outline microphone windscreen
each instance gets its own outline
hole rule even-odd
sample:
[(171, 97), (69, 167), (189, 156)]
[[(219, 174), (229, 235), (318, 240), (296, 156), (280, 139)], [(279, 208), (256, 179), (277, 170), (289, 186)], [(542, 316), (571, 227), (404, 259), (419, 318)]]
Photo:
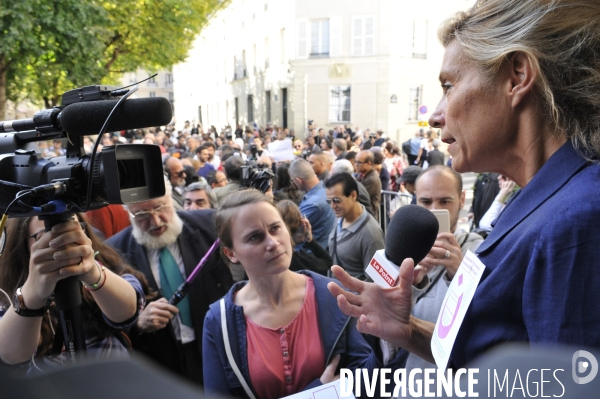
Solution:
[[(151, 98), (129, 99), (125, 100), (114, 113), (112, 118), (105, 131), (108, 132), (165, 125), (171, 122), (172, 116), (172, 110), (170, 102), (162, 97), (149, 97)], [(95, 101), (76, 103), (66, 106), (59, 115), (59, 122), (63, 129), (70, 134), (78, 136), (93, 135), (99, 134), (101, 128), (118, 100)]]
[(399, 267), (405, 258), (412, 258), (416, 265), (425, 257), (432, 247), (436, 239), (439, 228), (439, 224), (437, 219), (433, 213), (426, 208), (415, 205), (406, 205), (397, 210), (391, 220), (387, 228), (385, 243), (385, 257)]

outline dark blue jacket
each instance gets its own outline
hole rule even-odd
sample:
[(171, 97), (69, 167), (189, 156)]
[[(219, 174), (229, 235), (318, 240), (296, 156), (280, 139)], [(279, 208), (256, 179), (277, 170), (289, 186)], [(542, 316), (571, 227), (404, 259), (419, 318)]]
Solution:
[[(335, 280), (305, 270), (298, 272), (307, 275), (313, 279), (318, 313), (318, 322), (326, 358), (324, 367), (329, 363), (334, 354), (342, 353), (340, 368), (363, 368), (371, 369), (383, 367), (381, 362), (356, 328), (356, 319), (345, 316), (338, 307), (336, 298), (331, 295), (327, 288), (328, 283)], [(204, 385), (207, 397), (220, 397), (229, 396), (247, 398), (245, 391), (229, 364), (223, 342), (220, 305), (218, 301), (211, 305), (205, 319), (203, 341)], [(247, 282), (243, 281), (234, 285), (225, 297), (227, 316), (227, 324), (232, 353), (237, 365), (251, 389), (254, 389), (249, 376), (246, 331), (246, 324), (242, 307), (235, 305), (232, 301), (233, 293), (242, 288)], [(387, 367), (394, 369), (404, 363), (406, 354), (401, 352)], [(308, 389), (320, 385), (320, 381), (317, 379), (304, 389)], [(378, 387), (375, 394), (379, 394)], [(365, 392), (364, 387), (360, 392)]]
[(484, 274), (460, 329), (451, 356), (451, 364), (460, 368), (492, 347), (510, 341), (550, 344), (569, 344), (600, 348), (600, 165), (589, 163), (574, 150), (569, 141), (553, 154), (524, 189), (516, 193), (499, 216), (493, 230), (477, 251), (479, 258), (486, 267)]
[[(188, 294), (192, 316), (192, 321), (196, 338), (195, 342), (198, 349), (198, 355), (202, 353), (201, 341), (204, 318), (210, 304), (225, 294), (234, 283), (229, 269), (217, 253), (212, 253), (205, 266), (191, 285)], [(179, 216), (183, 221), (183, 230), (177, 239), (187, 276), (192, 273), (200, 260), (206, 253), (216, 238), (214, 222), (214, 210), (178, 211)], [(130, 334), (134, 348), (150, 357), (165, 367), (185, 376), (185, 365), (181, 345), (176, 339), (170, 324), (166, 328), (150, 333), (139, 334), (134, 326)], [(131, 226), (105, 241), (118, 251), (126, 262), (144, 274), (150, 287), (159, 292), (158, 285), (153, 276), (145, 248), (137, 243), (132, 234)], [(198, 381), (201, 381), (202, 372), (200, 370)]]

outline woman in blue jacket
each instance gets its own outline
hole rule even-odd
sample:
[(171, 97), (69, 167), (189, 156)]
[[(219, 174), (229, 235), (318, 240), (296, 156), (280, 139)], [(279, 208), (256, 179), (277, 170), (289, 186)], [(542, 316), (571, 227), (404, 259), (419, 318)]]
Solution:
[[(478, 0), (472, 8), (446, 21), (439, 30), (439, 36), (446, 49), (439, 77), (443, 92), (441, 101), (429, 120), (431, 127), (442, 130), (441, 139), (447, 144), (456, 172), (494, 172), (510, 178), (520, 187), (497, 217), (494, 229), (478, 249), (477, 255), (485, 269), (461, 325), (455, 324), (456, 337), (449, 355), (448, 367), (463, 367), (493, 347), (512, 342), (523, 342), (554, 347), (558, 344), (600, 348), (600, 274), (597, 269), (600, 256), (600, 133), (600, 2), (580, 0)], [(433, 324), (411, 316), (413, 261), (405, 260), (400, 269), (400, 283), (397, 289), (384, 290), (372, 284), (355, 281), (338, 268), (332, 270), (346, 286), (362, 295), (358, 296), (329, 285), (345, 313), (359, 318), (357, 326), (361, 332), (374, 335), (432, 361)]]
[[(277, 398), (293, 394), (339, 378), (339, 368), (374, 368), (383, 366), (356, 328), (354, 319), (344, 316), (327, 290), (327, 284), (333, 280), (308, 271), (296, 273), (289, 270), (293, 249), (290, 234), (275, 206), (257, 190), (246, 190), (227, 196), (215, 218), (223, 254), (232, 264), (241, 263), (250, 280), (237, 283), (222, 300), (211, 305), (206, 317), (203, 338), (204, 382), (207, 395), (225, 395), (247, 398)], [(400, 356), (387, 366), (393, 367), (403, 360)]]

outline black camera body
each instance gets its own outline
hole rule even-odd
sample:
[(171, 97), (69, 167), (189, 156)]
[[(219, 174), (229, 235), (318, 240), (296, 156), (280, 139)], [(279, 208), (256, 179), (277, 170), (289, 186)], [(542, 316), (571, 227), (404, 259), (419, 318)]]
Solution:
[[(59, 213), (54, 207), (42, 208), (51, 201), (62, 200), (65, 204), (64, 212), (81, 212), (102, 207), (109, 204), (124, 204), (143, 201), (162, 196), (165, 192), (160, 149), (157, 145), (127, 144), (105, 147), (93, 157), (84, 153), (83, 136), (70, 134), (61, 127), (61, 112), (73, 104), (89, 101), (103, 106), (112, 108), (112, 102), (102, 101), (110, 95), (123, 95), (126, 91), (104, 86), (88, 86), (65, 93), (62, 106), (36, 113), (31, 120), (0, 122), (0, 209), (3, 213), (19, 193), (30, 192), (12, 205), (8, 216), (19, 217)], [(35, 142), (67, 138), (66, 155), (46, 159)], [(53, 185), (55, 189), (48, 187), (42, 190), (40, 186)], [(88, 198), (88, 184), (91, 184), (91, 192)], [(119, 116), (127, 120), (127, 114)], [(123, 103), (139, 100), (124, 100)], [(83, 119), (87, 115), (77, 115)], [(170, 121), (171, 113), (169, 109), (168, 116)], [(166, 119), (166, 113), (160, 119)]]
[(263, 193), (266, 193), (271, 185), (272, 178), (274, 177), (274, 174), (270, 168), (270, 165), (264, 164), (257, 164), (252, 161), (247, 161), (247, 163), (240, 168), (240, 188), (252, 188), (257, 189)]

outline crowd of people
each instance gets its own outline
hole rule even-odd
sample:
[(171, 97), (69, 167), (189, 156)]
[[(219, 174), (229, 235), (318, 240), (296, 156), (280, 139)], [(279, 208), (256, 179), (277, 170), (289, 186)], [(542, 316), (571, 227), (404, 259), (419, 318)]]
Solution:
[[(53, 295), (57, 282), (72, 276), (79, 278), (87, 353), (97, 358), (126, 357), (129, 351), (142, 352), (166, 369), (204, 387), (208, 396), (278, 398), (338, 379), (339, 368), (435, 368), (430, 345), (434, 326), (449, 287), (468, 251), (475, 252), (486, 268), (452, 350), (448, 367), (461, 367), (496, 345), (514, 341), (600, 347), (598, 312), (593, 311), (600, 292), (600, 275), (595, 273), (598, 201), (596, 190), (598, 175), (600, 102), (593, 96), (574, 92), (589, 84), (598, 89), (600, 70), (590, 54), (599, 52), (599, 5), (577, 0), (537, 1), (479, 0), (473, 8), (444, 23), (439, 35), (446, 51), (440, 75), (444, 96), (429, 121), (434, 130), (415, 132), (415, 137), (399, 145), (380, 132), (338, 125), (330, 130), (311, 123), (303, 140), (290, 130), (276, 127), (205, 128), (187, 122), (181, 131), (169, 127), (112, 133), (100, 138), (103, 146), (131, 143), (155, 144), (161, 148), (166, 193), (162, 197), (123, 206), (112, 205), (75, 216), (47, 230), (37, 217), (9, 219), (4, 250), (0, 259), (0, 286), (10, 298), (0, 312), (0, 361), (35, 373), (61, 363), (66, 358)], [(449, 211), (449, 231), (440, 232), (429, 252), (416, 268), (411, 258), (402, 262), (398, 286), (386, 290), (371, 282), (364, 270), (377, 250), (384, 249), (386, 225), (400, 207), (412, 205)], [(466, 198), (460, 172), (478, 171), (472, 213), (474, 231), (465, 231), (457, 223)], [(268, 143), (290, 139), (295, 158), (288, 162), (273, 162)], [(206, 264), (190, 284), (189, 293), (176, 306), (168, 301), (206, 255)], [(43, 156), (62, 155), (64, 142), (39, 143)], [(589, 40), (574, 45), (573, 29)], [(524, 34), (505, 37), (508, 28)], [(439, 149), (444, 141), (452, 158)], [(219, 251), (208, 251), (218, 241)]]

